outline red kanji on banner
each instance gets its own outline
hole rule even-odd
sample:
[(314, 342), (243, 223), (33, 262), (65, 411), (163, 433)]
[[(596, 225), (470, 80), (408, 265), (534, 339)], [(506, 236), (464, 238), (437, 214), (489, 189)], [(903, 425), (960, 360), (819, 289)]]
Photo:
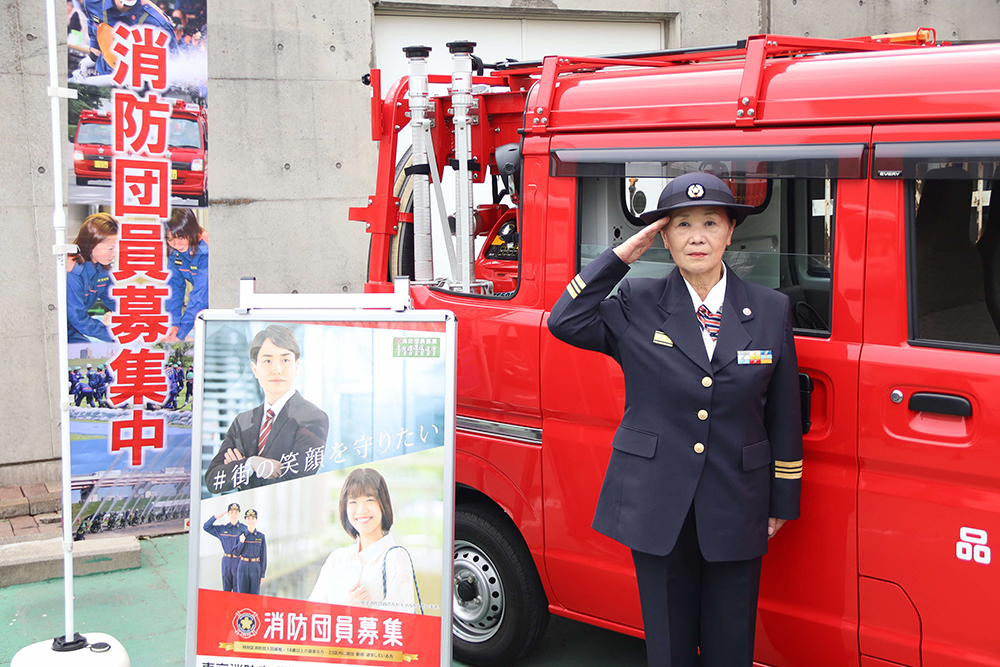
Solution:
[[(133, 154), (162, 155), (167, 149), (167, 122), (170, 116), (170, 105), (152, 93), (145, 99), (130, 91), (115, 90), (113, 94), (113, 121), (114, 151)], [(155, 127), (155, 137), (151, 141), (150, 133)]]
[(161, 336), (166, 334), (169, 315), (164, 311), (163, 300), (169, 296), (169, 288), (152, 285), (130, 285), (123, 287), (112, 287), (112, 296), (120, 298), (118, 313), (111, 316), (112, 331), (119, 343), (126, 344), (134, 341), (141, 337), (148, 343), (154, 342)]
[(135, 403), (142, 404), (144, 400), (162, 403), (166, 397), (167, 386), (162, 367), (165, 360), (166, 351), (155, 351), (145, 348), (134, 350), (124, 348), (110, 364), (116, 378), (110, 389), (110, 399), (113, 404), (118, 405), (132, 399)]
[(156, 223), (141, 223), (125, 221), (120, 228), (118, 255), (118, 269), (113, 275), (116, 281), (126, 280), (140, 273), (153, 280), (161, 282), (166, 281), (168, 275), (164, 268), (164, 245), (161, 225)]
[(164, 445), (164, 419), (145, 419), (143, 410), (134, 410), (131, 418), (123, 420), (116, 420), (112, 422), (111, 452), (115, 452), (125, 449), (131, 449), (131, 466), (142, 466), (143, 448), (148, 447), (160, 450)]
[(113, 186), (114, 194), (114, 216), (135, 215), (148, 215), (163, 218), (169, 217), (170, 176), (170, 162), (166, 160), (157, 160), (117, 157), (114, 162)]
[(117, 63), (113, 77), (114, 82), (118, 85), (139, 89), (147, 82), (152, 90), (164, 91), (167, 87), (167, 44), (169, 40), (167, 33), (151, 26), (138, 27), (130, 29), (120, 23), (115, 31), (116, 42), (112, 50), (121, 56)]

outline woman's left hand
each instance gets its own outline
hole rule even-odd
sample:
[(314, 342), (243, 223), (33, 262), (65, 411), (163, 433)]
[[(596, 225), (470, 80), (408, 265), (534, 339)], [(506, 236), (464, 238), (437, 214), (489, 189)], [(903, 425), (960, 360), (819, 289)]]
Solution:
[(785, 523), (787, 519), (783, 519), (771, 517), (768, 520), (768, 539), (774, 537), (780, 529)]

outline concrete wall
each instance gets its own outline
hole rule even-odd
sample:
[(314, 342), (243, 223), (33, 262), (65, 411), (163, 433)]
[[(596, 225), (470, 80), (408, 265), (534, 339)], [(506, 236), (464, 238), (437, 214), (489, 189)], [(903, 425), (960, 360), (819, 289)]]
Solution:
[[(619, 5), (608, 0), (455, 0), (451, 2), (381, 2), (373, 6), (368, 0), (302, 0), (277, 4), (268, 0), (208, 1), (211, 130), (210, 229), (212, 244), (211, 305), (219, 309), (236, 306), (238, 278), (255, 274), (262, 292), (322, 292), (359, 291), (365, 279), (367, 239), (362, 223), (347, 221), (348, 206), (362, 206), (375, 185), (376, 148), (369, 138), (369, 90), (359, 80), (373, 63), (373, 16), (378, 12), (525, 18), (605, 18), (622, 15)], [(2, 311), (0, 334), (8, 349), (0, 392), (0, 485), (57, 478), (58, 436), (57, 392), (62, 390), (64, 371), (56, 368), (53, 239), (51, 227), (51, 168), (43, 2), (4, 0), (0, 18), (0, 224), (0, 276)], [(666, 41), (669, 47), (726, 43), (762, 31), (823, 37), (841, 37), (935, 26), (941, 39), (1000, 39), (1000, 0), (717, 0), (699, 3), (675, 0), (632, 0), (625, 15), (637, 19), (670, 17)]]
[[(3, 240), (0, 244), (0, 334), (6, 352), (2, 358), (4, 383), (0, 383), (0, 486), (15, 482), (25, 483), (58, 478), (58, 464), (52, 460), (59, 455), (56, 373), (55, 262), (53, 256), (51, 144), (49, 102), (47, 96), (47, 53), (44, 3), (4, 0), (0, 14), (0, 228)], [(32, 464), (15, 468), (3, 464)]]

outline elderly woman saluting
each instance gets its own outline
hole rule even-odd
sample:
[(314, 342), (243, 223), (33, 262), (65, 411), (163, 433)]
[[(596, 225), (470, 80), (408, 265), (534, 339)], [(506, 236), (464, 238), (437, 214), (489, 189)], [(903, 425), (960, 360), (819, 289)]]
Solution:
[[(751, 666), (761, 561), (769, 540), (787, 520), (799, 517), (802, 450), (798, 376), (788, 298), (783, 294), (739, 279), (722, 261), (723, 254), (750, 207), (736, 204), (728, 185), (711, 174), (696, 172), (672, 180), (661, 192), (657, 209), (641, 216), (648, 226), (616, 248), (606, 250), (574, 278), (554, 307), (547, 325), (556, 337), (572, 345), (611, 355), (623, 368), (626, 391), (624, 416), (616, 434), (593, 523), (594, 529), (631, 548), (639, 587), (649, 666), (693, 667), (700, 647), (700, 667)], [(660, 235), (677, 268), (665, 278), (623, 280), (616, 296), (606, 296)]]

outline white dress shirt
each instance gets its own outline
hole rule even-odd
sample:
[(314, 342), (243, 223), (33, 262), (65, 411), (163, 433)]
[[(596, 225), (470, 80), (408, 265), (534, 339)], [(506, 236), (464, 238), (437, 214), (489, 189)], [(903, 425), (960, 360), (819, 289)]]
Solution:
[[(696, 314), (701, 305), (705, 305), (708, 310), (714, 314), (720, 314), (725, 296), (727, 277), (725, 264), (722, 264), (722, 275), (720, 280), (710, 291), (703, 302), (692, 285), (685, 278), (684, 282), (690, 294)], [(713, 358), (717, 341), (713, 339), (705, 327), (701, 326), (700, 328), (708, 358), (711, 362)]]
[(296, 391), (295, 389), (291, 389), (283, 395), (272, 404), (268, 404), (266, 397), (263, 403), (262, 425), (268, 410), (270, 409), (274, 411), (275, 419), (279, 414), (288, 401)]
[(350, 546), (334, 550), (323, 565), (313, 590), (308, 601), (346, 605), (350, 592), (359, 584), (367, 590), (371, 600), (358, 603), (364, 606), (406, 613), (415, 613), (414, 575), (407, 553), (402, 549), (395, 549), (388, 556), (386, 567), (386, 588), (384, 597), (382, 573), (389, 549), (395, 545), (393, 538), (389, 533), (363, 550), (359, 550), (358, 542)]

